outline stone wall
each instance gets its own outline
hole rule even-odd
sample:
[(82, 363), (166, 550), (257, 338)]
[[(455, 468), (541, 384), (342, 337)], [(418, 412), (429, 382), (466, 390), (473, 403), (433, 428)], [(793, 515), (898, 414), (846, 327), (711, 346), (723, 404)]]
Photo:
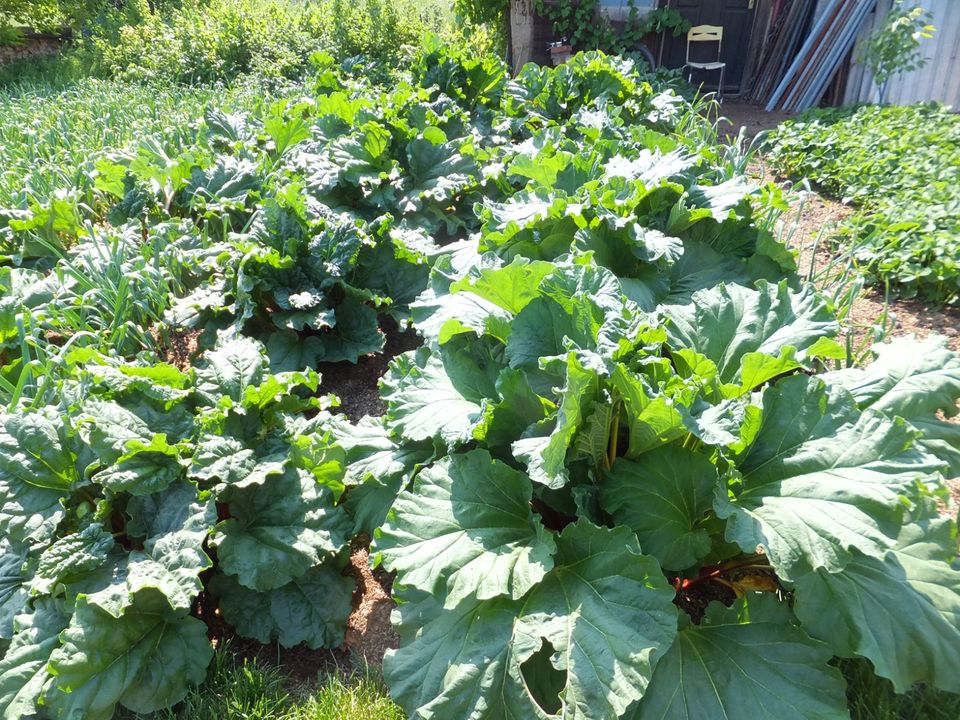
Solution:
[(4, 64), (14, 60), (19, 60), (39, 57), (54, 54), (61, 48), (62, 39), (44, 36), (26, 36), (19, 45), (0, 46), (0, 64)]

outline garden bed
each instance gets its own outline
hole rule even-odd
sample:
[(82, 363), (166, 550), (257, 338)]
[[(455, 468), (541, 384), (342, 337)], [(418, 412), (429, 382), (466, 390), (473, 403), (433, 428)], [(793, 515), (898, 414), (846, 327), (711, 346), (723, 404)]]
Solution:
[[(746, 154), (720, 145), (700, 106), (653, 85), (627, 60), (586, 53), (555, 69), (528, 67), (515, 79), (497, 59), (428, 40), (402, 81), (373, 87), (355, 65), (320, 56), (302, 91), (227, 113), (210, 106), (194, 125), (85, 158), (81, 174), (49, 173), (47, 186), (14, 188), (3, 216), (0, 520), (4, 553), (0, 711), (107, 720), (118, 706), (145, 713), (176, 703), (207, 676), (211, 639), (250, 638), (237, 652), (267, 656), (308, 677), (380, 656), (390, 693), (409, 715), (615, 718), (662, 717), (697, 703), (705, 717), (739, 717), (773, 705), (796, 717), (843, 716), (848, 698), (834, 656), (861, 656), (902, 691), (921, 681), (960, 691), (954, 526), (938, 514), (946, 474), (960, 464), (950, 425), (937, 418), (960, 397), (960, 358), (935, 342), (887, 345), (861, 366), (839, 323), (848, 306), (804, 280), (776, 230), (785, 206), (777, 187), (749, 181)], [(880, 644), (864, 641), (878, 622), (887, 629)]]

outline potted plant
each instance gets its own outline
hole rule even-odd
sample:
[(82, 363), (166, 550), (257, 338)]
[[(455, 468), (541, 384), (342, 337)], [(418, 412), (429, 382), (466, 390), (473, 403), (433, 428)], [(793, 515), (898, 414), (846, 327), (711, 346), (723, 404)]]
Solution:
[(569, 60), (573, 53), (573, 47), (569, 43), (565, 37), (561, 40), (556, 42), (551, 42), (549, 46), (551, 61), (554, 66), (562, 64)]

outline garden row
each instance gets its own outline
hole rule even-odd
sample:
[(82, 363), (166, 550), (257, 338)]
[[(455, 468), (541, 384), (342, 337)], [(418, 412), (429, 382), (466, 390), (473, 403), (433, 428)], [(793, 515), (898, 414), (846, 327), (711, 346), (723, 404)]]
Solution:
[(960, 301), (960, 117), (945, 107), (931, 104), (902, 107), (868, 106), (851, 109), (815, 110), (780, 126), (770, 139), (770, 160), (777, 170), (790, 176), (810, 179), (835, 196), (858, 207), (858, 211), (838, 228), (836, 240), (870, 280), (905, 298), (920, 297), (937, 303), (952, 304)]
[[(901, 691), (920, 680), (958, 692), (960, 588), (954, 524), (937, 513), (946, 475), (960, 472), (960, 432), (937, 415), (953, 413), (960, 393), (960, 360), (938, 342), (882, 348), (867, 369), (848, 368), (831, 306), (796, 277), (793, 255), (770, 232), (784, 205), (776, 188), (749, 185), (739, 149), (722, 146), (694, 104), (650, 86), (629, 61), (587, 53), (556, 69), (526, 68), (512, 80), (499, 60), (427, 43), (405, 81), (385, 91), (352, 74), (355, 68), (318, 55), (306, 95), (265, 104), (255, 112), (209, 110), (185, 135), (144, 139), (129, 150), (99, 153), (92, 181), (28, 195), (2, 213), (0, 420), (0, 707), (5, 717), (109, 719), (118, 703), (140, 713), (175, 703), (204, 676), (212, 654), (207, 632), (222, 619), (244, 637), (314, 648), (341, 645), (353, 588), (343, 571), (355, 535), (373, 534), (377, 560), (394, 572), (400, 644), (383, 665), (392, 694), (412, 717), (743, 717), (761, 707), (788, 718), (847, 717), (843, 680), (830, 658), (864, 656)], [(425, 345), (393, 360), (381, 386), (387, 414), (349, 423), (319, 389), (318, 366), (383, 351), (385, 324), (412, 320)]]

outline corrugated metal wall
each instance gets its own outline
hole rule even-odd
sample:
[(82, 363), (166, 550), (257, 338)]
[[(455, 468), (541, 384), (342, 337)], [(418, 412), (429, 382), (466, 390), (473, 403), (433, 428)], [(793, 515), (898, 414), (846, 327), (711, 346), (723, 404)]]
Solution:
[[(939, 101), (960, 110), (960, 0), (920, 0), (919, 4), (932, 12), (933, 18), (931, 22), (936, 28), (933, 38), (923, 41), (922, 51), (931, 61), (923, 68), (914, 72), (903, 74), (891, 80), (886, 101), (892, 104), (908, 104), (921, 101)], [(858, 63), (854, 63), (850, 70), (844, 99), (845, 103), (876, 102), (877, 95), (869, 73)], [(891, 6), (893, 0), (879, 0), (872, 19), (868, 21), (861, 35), (854, 53), (854, 58), (858, 57), (860, 42), (872, 32), (878, 20), (883, 18)]]

